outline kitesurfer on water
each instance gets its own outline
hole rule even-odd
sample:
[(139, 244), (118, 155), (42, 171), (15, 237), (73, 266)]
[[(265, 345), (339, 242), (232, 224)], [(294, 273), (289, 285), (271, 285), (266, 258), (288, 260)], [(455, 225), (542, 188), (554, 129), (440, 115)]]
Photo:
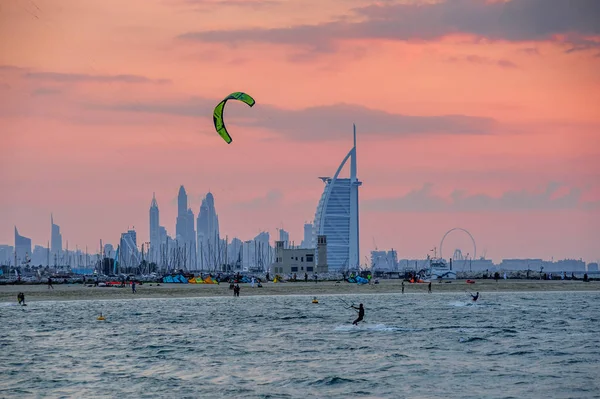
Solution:
[(20, 292), (17, 296), (18, 302), (20, 305), (24, 305), (25, 303), (25, 298), (24, 293)]
[(358, 318), (352, 322), (353, 325), (357, 325), (357, 323), (363, 320), (364, 314), (364, 308), (362, 303), (360, 303), (358, 308), (352, 305), (351, 307), (357, 310), (358, 310)]
[(473, 302), (477, 301), (479, 297), (479, 292), (477, 292), (476, 295), (471, 294), (471, 295)]

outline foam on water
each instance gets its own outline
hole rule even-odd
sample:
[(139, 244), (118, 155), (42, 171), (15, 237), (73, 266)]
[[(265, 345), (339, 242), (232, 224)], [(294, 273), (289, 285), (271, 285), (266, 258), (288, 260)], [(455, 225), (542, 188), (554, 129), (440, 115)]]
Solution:
[[(600, 389), (597, 373), (600, 357), (599, 293), (552, 293), (486, 293), (483, 301), (472, 305), (454, 293), (411, 295), (355, 295), (349, 300), (365, 304), (365, 321), (352, 326), (356, 313), (334, 296), (321, 296), (319, 306), (310, 305), (311, 296), (246, 297), (58, 302), (30, 302), (26, 308), (0, 303), (0, 398), (44, 397), (241, 398), (371, 397), (376, 398), (422, 397), (465, 398), (498, 397), (594, 397)], [(101, 311), (106, 321), (95, 320)]]
[(367, 330), (372, 331), (396, 331), (400, 330), (396, 327), (391, 326), (387, 326), (384, 324), (372, 324), (358, 323), (358, 325), (347, 324), (343, 325), (339, 325), (335, 327), (335, 331), (351, 331), (349, 332), (358, 331), (363, 331)]

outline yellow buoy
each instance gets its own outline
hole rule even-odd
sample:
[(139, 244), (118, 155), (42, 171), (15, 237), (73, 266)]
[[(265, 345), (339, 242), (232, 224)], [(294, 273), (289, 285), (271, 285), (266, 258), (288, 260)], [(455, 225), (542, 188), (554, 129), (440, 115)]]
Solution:
[(97, 318), (97, 320), (105, 320), (105, 318), (102, 314), (102, 312)]
[(314, 297), (312, 301), (312, 303), (318, 303), (318, 301), (316, 297)]

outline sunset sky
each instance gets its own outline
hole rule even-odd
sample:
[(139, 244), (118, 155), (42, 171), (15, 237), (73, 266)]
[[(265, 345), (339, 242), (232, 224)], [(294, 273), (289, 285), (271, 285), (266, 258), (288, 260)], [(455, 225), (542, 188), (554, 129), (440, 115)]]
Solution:
[[(363, 184), (360, 190), (361, 261), (374, 249), (397, 249), (399, 258), (425, 257), (451, 227), (467, 228), (477, 241), (478, 253), (499, 262), (503, 257), (580, 258), (592, 263), (600, 257), (600, 0), (454, 0), (450, 1), (266, 0), (0, 0), (0, 244), (14, 244), (14, 225), (35, 244), (46, 245), (50, 237), (50, 212), (61, 227), (64, 245), (97, 251), (100, 239), (117, 245), (120, 234), (135, 225), (139, 244), (148, 240), (150, 202), (155, 191), (160, 211), (160, 223), (174, 236), (177, 192), (183, 183), (196, 217), (203, 197), (209, 190), (214, 194), (222, 234), (247, 240), (266, 229), (274, 239), (278, 227), (288, 230), (299, 245), (304, 221), (312, 221), (323, 186), (318, 176), (332, 176), (352, 144), (352, 123), (357, 125), (358, 175)], [(234, 143), (227, 145), (213, 130), (212, 108), (234, 90), (247, 92), (257, 100), (254, 107), (228, 102), (225, 119)], [(469, 238), (456, 232), (443, 243), (445, 258), (457, 247), (472, 254)]]

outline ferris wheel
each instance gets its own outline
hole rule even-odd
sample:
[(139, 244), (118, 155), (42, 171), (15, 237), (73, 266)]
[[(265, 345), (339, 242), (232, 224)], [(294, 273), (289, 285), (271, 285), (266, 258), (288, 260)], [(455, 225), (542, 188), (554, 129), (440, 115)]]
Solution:
[(463, 228), (456, 227), (447, 231), (443, 236), (441, 240), (439, 250), (440, 248), (440, 258), (444, 259), (443, 258), (443, 244), (446, 237), (451, 233), (455, 231), (460, 231), (466, 233), (470, 238), (472, 242), (473, 246), (473, 254), (472, 259), (476, 259), (476, 243), (473, 237), (470, 232)]

